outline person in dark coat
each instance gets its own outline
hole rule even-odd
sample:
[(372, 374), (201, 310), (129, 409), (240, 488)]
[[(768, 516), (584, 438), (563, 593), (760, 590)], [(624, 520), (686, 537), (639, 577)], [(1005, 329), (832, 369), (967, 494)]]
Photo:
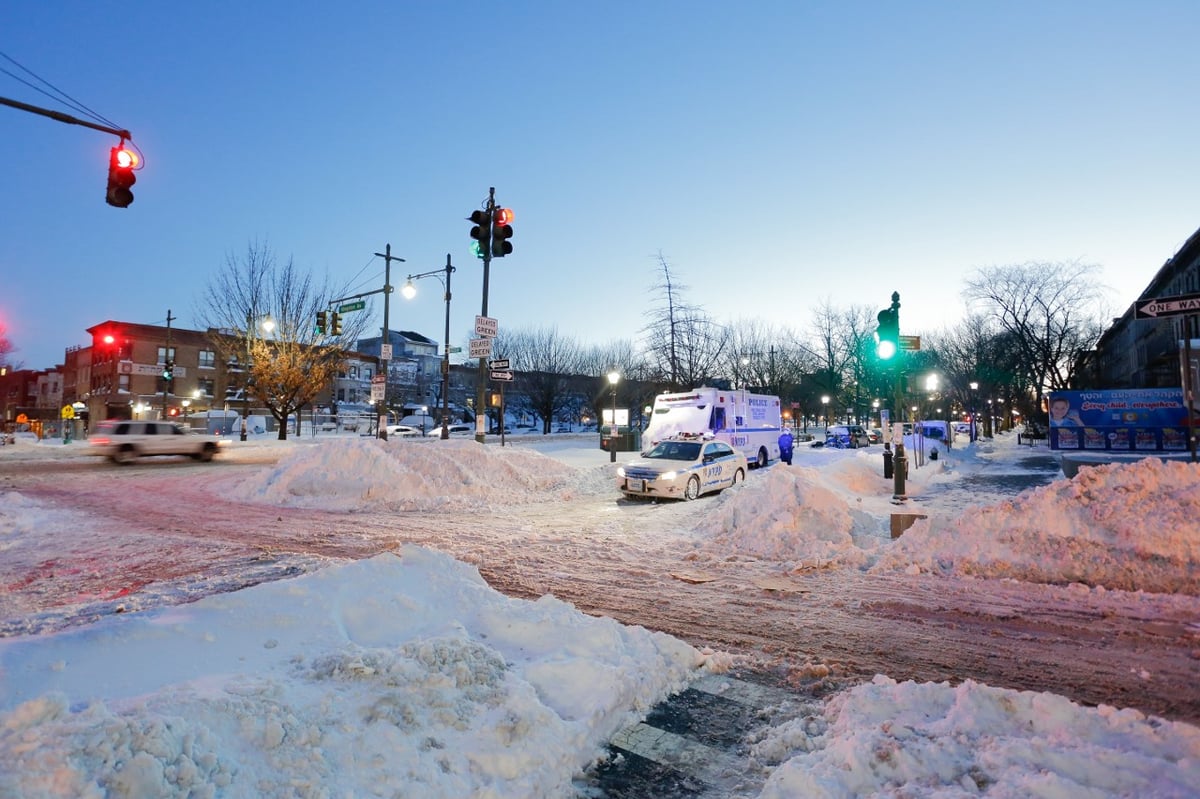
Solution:
[(792, 465), (794, 439), (790, 431), (785, 428), (778, 439), (781, 460), (788, 465)]

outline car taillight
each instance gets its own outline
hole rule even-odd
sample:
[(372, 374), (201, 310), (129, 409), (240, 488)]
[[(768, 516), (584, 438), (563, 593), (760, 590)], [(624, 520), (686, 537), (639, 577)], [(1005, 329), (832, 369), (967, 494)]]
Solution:
[(93, 436), (90, 440), (93, 444), (100, 445), (107, 445), (111, 443), (111, 441), (109, 438), (101, 436)]

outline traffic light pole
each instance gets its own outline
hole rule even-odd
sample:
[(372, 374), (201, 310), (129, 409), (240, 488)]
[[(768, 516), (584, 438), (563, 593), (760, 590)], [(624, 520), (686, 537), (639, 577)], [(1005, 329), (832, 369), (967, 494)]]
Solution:
[[(484, 443), (487, 430), (486, 419), (486, 396), (488, 377), (487, 358), (481, 358), (478, 363), (478, 368), (475, 412), (476, 416), (476, 429), (475, 440), (480, 443)], [(489, 240), (483, 243), (482, 251), (483, 269), (482, 296), (482, 305), (481, 316), (488, 317), (489, 276), (492, 257), (490, 235)], [(494, 196), (495, 188), (490, 186), (485, 212), (490, 225), (494, 218), (496, 206)], [(501, 415), (500, 426), (504, 426), (504, 419)]]
[(163, 380), (162, 415), (163, 420), (168, 419), (168, 393), (173, 387), (173, 360), (171, 356), (171, 323), (174, 319), (171, 314), (171, 310), (169, 308), (166, 318), (166, 343), (164, 353), (164, 376), (169, 373), (172, 378)]
[(0, 96), (0, 104), (47, 117), (65, 123), (78, 125), (119, 136), (126, 140), (133, 140), (132, 134), (128, 130), (99, 125), (59, 112), (42, 108), (6, 98)]

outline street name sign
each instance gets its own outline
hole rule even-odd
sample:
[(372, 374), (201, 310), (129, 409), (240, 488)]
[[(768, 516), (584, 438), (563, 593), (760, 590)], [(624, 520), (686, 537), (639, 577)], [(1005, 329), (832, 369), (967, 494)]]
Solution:
[(362, 310), (365, 308), (365, 301), (358, 301), (340, 305), (337, 309), (337, 313), (344, 313)]
[(475, 331), (478, 336), (490, 338), (495, 338), (498, 334), (498, 323), (496, 319), (479, 315), (476, 315)]
[(920, 336), (912, 336), (900, 335), (898, 338), (899, 349), (905, 351), (919, 351), (921, 348), (921, 343)]
[(469, 339), (469, 358), (486, 358), (490, 357), (492, 350), (492, 339), (488, 338)]
[(510, 371), (491, 371), (490, 376), (491, 380), (508, 382), (513, 380), (513, 373)]
[(497, 359), (489, 361), (489, 368), (493, 370), (502, 371), (508, 370), (510, 367), (510, 359)]
[(1135, 317), (1140, 319), (1189, 314), (1200, 314), (1200, 294), (1188, 294), (1149, 300), (1141, 303), (1136, 307)]

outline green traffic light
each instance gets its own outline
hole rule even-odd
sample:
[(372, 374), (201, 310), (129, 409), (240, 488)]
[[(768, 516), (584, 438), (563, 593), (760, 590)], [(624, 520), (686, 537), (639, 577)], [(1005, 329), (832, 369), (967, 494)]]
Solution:
[(878, 357), (883, 360), (887, 360), (892, 358), (896, 354), (897, 350), (895, 343), (889, 340), (882, 340), (877, 343), (876, 352)]

